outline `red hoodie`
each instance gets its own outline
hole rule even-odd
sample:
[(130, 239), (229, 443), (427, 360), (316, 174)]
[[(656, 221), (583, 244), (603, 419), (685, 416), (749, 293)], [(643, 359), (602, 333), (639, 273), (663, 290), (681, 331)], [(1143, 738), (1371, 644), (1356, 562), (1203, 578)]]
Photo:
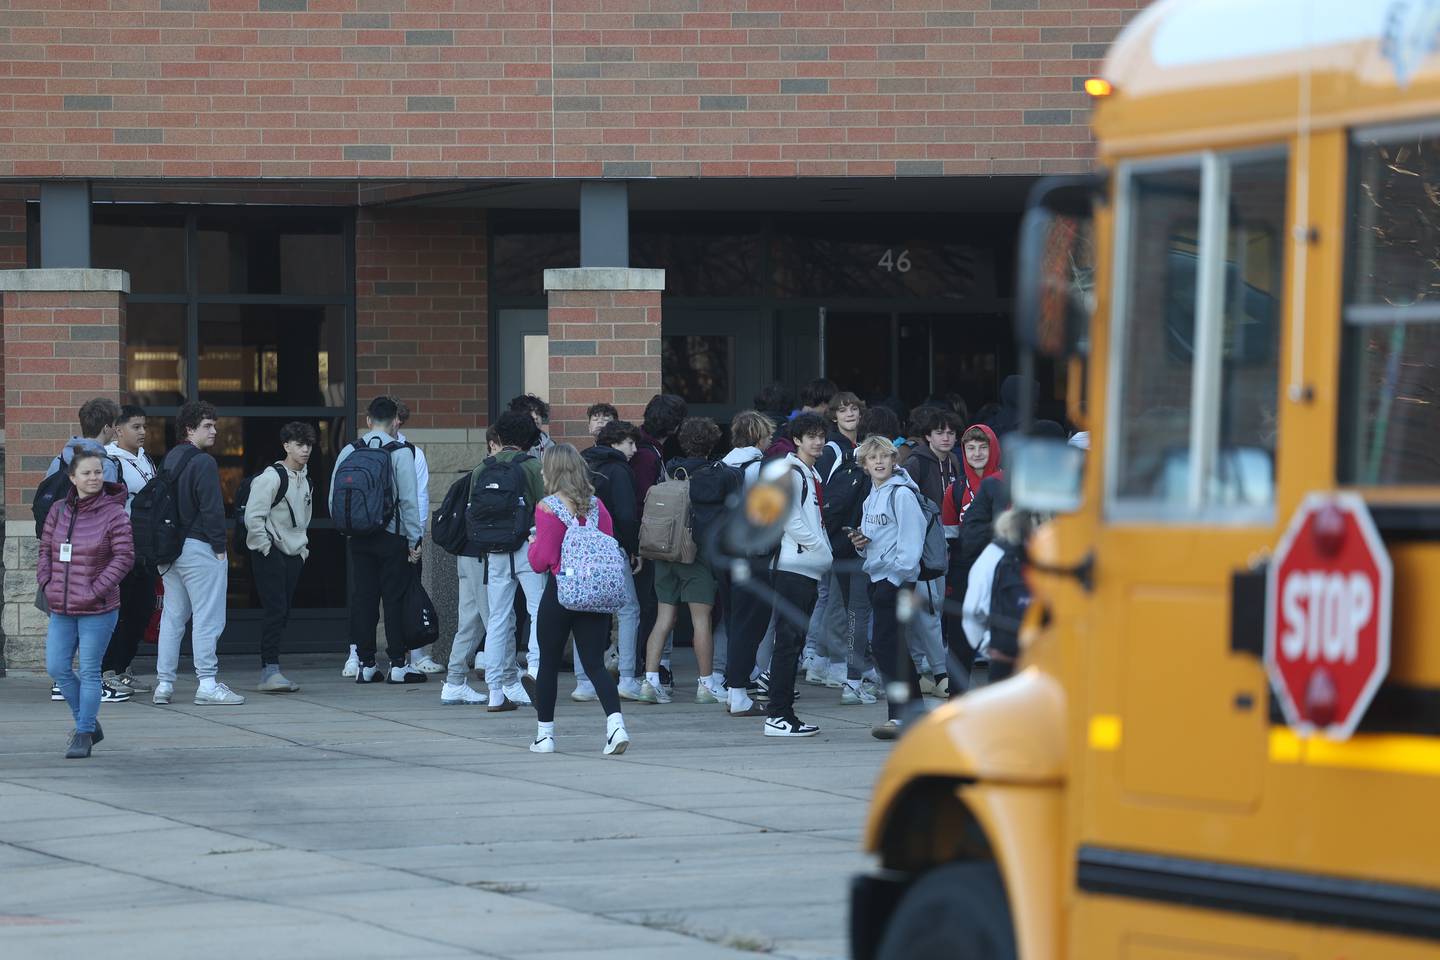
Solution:
[(993, 476), (1004, 476), (1001, 467), (1001, 448), (995, 433), (986, 425), (978, 424), (974, 427), (980, 429), (989, 440), (990, 455), (982, 473), (977, 473), (964, 455), (963, 446), (956, 451), (963, 466), (965, 480), (963, 486), (957, 492), (955, 483), (945, 490), (942, 506), (942, 522), (949, 537), (957, 536), (964, 515), (984, 479)]

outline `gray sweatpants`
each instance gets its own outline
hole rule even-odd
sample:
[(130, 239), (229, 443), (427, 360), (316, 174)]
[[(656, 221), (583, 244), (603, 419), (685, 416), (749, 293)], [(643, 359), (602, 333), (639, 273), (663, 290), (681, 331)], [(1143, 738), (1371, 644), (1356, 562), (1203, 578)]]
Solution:
[(458, 582), (458, 623), (447, 668), (446, 684), (463, 685), (474, 662), (475, 652), (485, 637), (489, 618), (488, 597), (485, 588), (483, 562), (478, 558), (459, 556), (457, 560)]
[(911, 628), (909, 646), (912, 657), (917, 661), (923, 658), (927, 663), (932, 674), (947, 673), (947, 651), (941, 628), (941, 621), (946, 585), (944, 576), (933, 580), (917, 582), (915, 590), (917, 605)]
[(157, 680), (171, 684), (175, 682), (181, 646), (187, 622), (193, 621), (192, 648), (196, 677), (202, 680), (215, 678), (218, 668), (217, 641), (225, 626), (228, 564), (224, 557), (217, 559), (209, 544), (186, 538), (180, 557), (163, 572), (164, 595), (157, 654)]
[[(861, 571), (842, 574), (830, 573), (829, 600), (826, 610), (824, 637), (829, 642), (821, 646), (831, 663), (848, 663), (847, 674), (849, 680), (860, 680), (866, 668), (871, 613), (868, 596), (869, 577)], [(848, 604), (845, 588), (848, 587)], [(842, 584), (842, 577), (849, 583)]]

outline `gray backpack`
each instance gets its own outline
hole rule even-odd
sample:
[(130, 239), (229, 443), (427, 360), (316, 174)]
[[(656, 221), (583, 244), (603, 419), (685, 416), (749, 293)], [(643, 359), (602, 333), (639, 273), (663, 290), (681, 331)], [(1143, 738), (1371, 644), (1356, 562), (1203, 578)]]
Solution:
[[(948, 546), (945, 538), (940, 507), (928, 498), (909, 487), (904, 487), (915, 496), (925, 519), (925, 530), (918, 581), (930, 581), (942, 577), (948, 570)], [(894, 495), (892, 491), (891, 512), (894, 513)]]

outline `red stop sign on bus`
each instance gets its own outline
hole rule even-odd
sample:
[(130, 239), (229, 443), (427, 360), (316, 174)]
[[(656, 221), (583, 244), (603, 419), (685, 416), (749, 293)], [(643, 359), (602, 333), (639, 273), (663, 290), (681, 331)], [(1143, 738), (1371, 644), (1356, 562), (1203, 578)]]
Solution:
[(1267, 587), (1265, 665), (1289, 724), (1304, 733), (1319, 731), (1336, 740), (1351, 736), (1389, 669), (1392, 577), (1391, 562), (1363, 500), (1355, 494), (1313, 494), (1301, 505), (1277, 547), (1270, 566)]

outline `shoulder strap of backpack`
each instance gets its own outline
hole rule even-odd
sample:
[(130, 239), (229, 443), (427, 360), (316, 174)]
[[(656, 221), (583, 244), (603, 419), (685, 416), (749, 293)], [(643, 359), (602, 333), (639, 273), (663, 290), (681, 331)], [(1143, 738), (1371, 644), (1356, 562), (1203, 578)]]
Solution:
[(799, 467), (792, 464), (790, 470), (801, 478), (801, 493), (800, 504), (803, 508), (808, 495), (810, 484), (810, 479)]
[(298, 522), (293, 509), (287, 498), (288, 488), (288, 473), (286, 469), (279, 461), (270, 466), (277, 473), (278, 481), (277, 491), (270, 505), (272, 509), (283, 500), (291, 517), (292, 527), (298, 527)]

